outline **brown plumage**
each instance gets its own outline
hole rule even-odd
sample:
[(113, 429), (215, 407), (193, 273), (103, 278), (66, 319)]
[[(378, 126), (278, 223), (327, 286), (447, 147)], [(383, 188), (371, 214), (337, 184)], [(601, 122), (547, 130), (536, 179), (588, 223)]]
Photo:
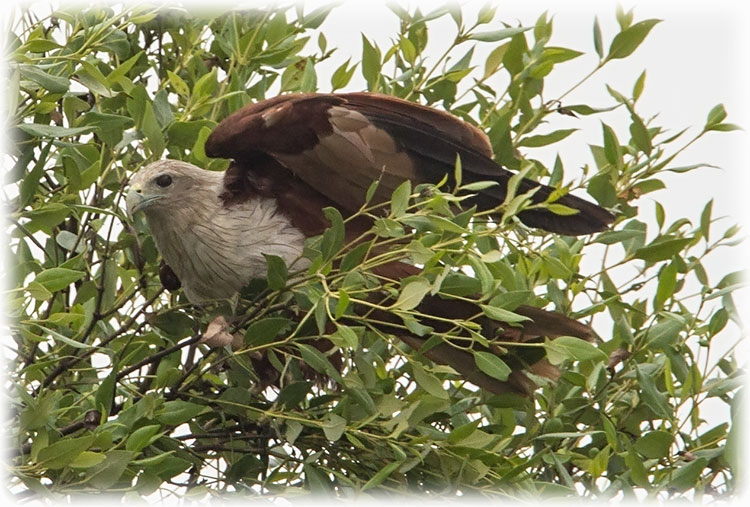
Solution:
[[(373, 199), (384, 203), (406, 178), (418, 183), (439, 182), (445, 175), (452, 179), (457, 155), (461, 157), (464, 183), (489, 180), (498, 182), (467, 201), (481, 210), (492, 210), (504, 201), (510, 172), (493, 163), (490, 142), (481, 131), (447, 113), (384, 95), (363, 93), (286, 95), (246, 106), (223, 120), (207, 139), (206, 154), (233, 160), (225, 174), (212, 173), (178, 161), (155, 162), (137, 173), (132, 182), (127, 204), (132, 213), (143, 209), (157, 245), (168, 267), (160, 270), (160, 275), (174, 286), (180, 283), (191, 302), (230, 296), (255, 277), (265, 276), (265, 254), (277, 255), (304, 268), (304, 261), (298, 260), (304, 238), (320, 234), (329, 225), (321, 210), (329, 205), (338, 208), (345, 217), (359, 209), (373, 180), (381, 180)], [(524, 305), (515, 311), (533, 320), (522, 327), (503, 326), (486, 318), (479, 319), (490, 339), (496, 335), (506, 341), (536, 341), (568, 334), (590, 340), (594, 336), (589, 327), (557, 314)], [(501, 382), (478, 371), (470, 354), (444, 343), (424, 353), (438, 363), (449, 364), (470, 381), (493, 392), (513, 391), (527, 394), (532, 386), (520, 369), (547, 375), (554, 374), (550, 366), (538, 356), (520, 364), (507, 382)], [(545, 209), (525, 210), (518, 215), (525, 224), (561, 234), (585, 234), (601, 231), (614, 220), (611, 214), (598, 206), (569, 194), (555, 201), (579, 211), (576, 215), (557, 215)], [(422, 313), (461, 320), (480, 312), (474, 304), (429, 296), (417, 308)], [(377, 315), (385, 331), (396, 335), (412, 347), (419, 348), (425, 339), (404, 332), (394, 315)], [(380, 267), (380, 275), (396, 280), (419, 272), (414, 266), (396, 263)], [(554, 189), (525, 179), (518, 188), (519, 194), (537, 188), (531, 200), (543, 203)], [(347, 223), (347, 236), (356, 237), (372, 225), (368, 219), (360, 217)], [(440, 322), (430, 324), (440, 332)]]
[[(387, 202), (396, 187), (407, 178), (415, 182), (437, 182), (447, 175), (451, 184), (457, 154), (461, 157), (465, 183), (490, 180), (500, 183), (482, 191), (467, 204), (477, 204), (480, 210), (491, 210), (504, 201), (508, 180), (514, 174), (493, 163), (490, 142), (481, 131), (447, 113), (388, 96), (368, 93), (345, 94), (308, 94), (286, 95), (246, 106), (226, 118), (209, 136), (205, 148), (208, 156), (234, 159), (233, 172), (248, 175), (246, 187), (237, 187), (230, 192), (248, 192), (258, 177), (268, 181), (289, 178), (289, 172), (344, 211), (353, 212), (359, 208), (372, 181), (381, 178), (375, 198)], [(613, 220), (613, 216), (602, 208), (572, 195), (565, 195), (555, 202), (579, 210), (579, 214), (563, 216), (544, 210), (526, 210), (518, 217), (527, 225), (562, 234), (579, 235), (604, 230)], [(517, 190), (520, 194), (538, 187), (533, 202), (544, 202), (554, 189), (525, 179)]]

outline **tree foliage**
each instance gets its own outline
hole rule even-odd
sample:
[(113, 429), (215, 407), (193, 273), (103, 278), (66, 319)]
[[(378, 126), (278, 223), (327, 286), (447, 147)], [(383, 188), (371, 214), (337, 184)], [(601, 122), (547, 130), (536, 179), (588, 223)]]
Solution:
[[(674, 157), (709, 132), (734, 130), (719, 104), (696, 134), (667, 132), (638, 108), (645, 72), (627, 94), (610, 88), (611, 104), (595, 107), (545, 95), (543, 84), (582, 52), (549, 44), (553, 23), (545, 13), (531, 26), (504, 25), (487, 6), (473, 19), (451, 6), (426, 14), (393, 6), (401, 28), (385, 48), (363, 34), (361, 58), (329, 46), (321, 26), (331, 8), (230, 11), (216, 15), (140, 7), (63, 10), (39, 18), (33, 11), (19, 12), (12, 36), (7, 96), (14, 124), (6, 191), (11, 196), (8, 295), (15, 360), (10, 367), (12, 490), (20, 497), (59, 497), (73, 493), (108, 491), (127, 497), (171, 491), (194, 498), (212, 494), (289, 495), (301, 490), (339, 495), (406, 493), (614, 497), (731, 494), (735, 487), (739, 370), (727, 341), (740, 334), (732, 294), (742, 281), (739, 272), (709, 277), (702, 264), (717, 248), (736, 245), (737, 226), (722, 228), (707, 202), (700, 216), (668, 220), (668, 210), (657, 203), (655, 218), (638, 215), (641, 195), (666, 191), (661, 175), (698, 170), (702, 165), (676, 167)], [(332, 227), (306, 247), (313, 266), (301, 275), (271, 257), (267, 280), (257, 280), (236, 300), (196, 308), (178, 292), (167, 294), (158, 280), (159, 255), (143, 223), (125, 218), (123, 191), (132, 172), (146, 162), (169, 156), (219, 171), (228, 161), (207, 159), (202, 146), (212, 128), (229, 113), (250, 102), (281, 92), (346, 90), (355, 73), (363, 77), (369, 89), (443, 108), (487, 131), (499, 163), (529, 177), (589, 195), (619, 215), (613, 229), (587, 238), (561, 237), (522, 227), (514, 215), (532, 205), (527, 195), (508, 194), (501, 220), (492, 222), (472, 208), (459, 213), (450, 204), (479, 189), (476, 184), (462, 186), (458, 160), (454, 187), (401, 185), (358, 248), (344, 246), (342, 218), (334, 208), (326, 212)], [(558, 310), (593, 325), (603, 339), (594, 345), (570, 337), (538, 345), (563, 372), (556, 383), (542, 378), (532, 400), (482, 391), (377, 328), (377, 309), (398, 315), (398, 325), (429, 338), (425, 347), (451, 336), (482, 344), (475, 319), (453, 322), (449, 333), (435, 333), (414, 309), (425, 295), (440, 293), (479, 301), (482, 315), (508, 321), (520, 303)], [(627, 133), (602, 122), (601, 137), (588, 139), (592, 163), (574, 174), (564, 167), (564, 153), (550, 168), (534, 158), (535, 147), (550, 146), (576, 133), (569, 118), (601, 114), (606, 110), (630, 120)], [(594, 20), (594, 50), (599, 60), (583, 83), (609, 62), (631, 56), (658, 20), (635, 20), (632, 12), (617, 11), (620, 32), (609, 37)], [(231, 329), (242, 339), (235, 349), (210, 349), (199, 341), (216, 314), (241, 316)], [(396, 258), (424, 266), (422, 274), (397, 282), (372, 275), (372, 268)], [(444, 53), (429, 58), (433, 21), (446, 15), (455, 21), (456, 37)], [(261, 353), (281, 376), (280, 388), (260, 389), (254, 361)], [(498, 356), (477, 352), (476, 368), (500, 379), (508, 375), (507, 363)], [(326, 355), (303, 338), (326, 336), (337, 346)], [(720, 424), (705, 422), (708, 404), (726, 412)], [(342, 61), (330, 77), (315, 70), (329, 58)], [(481, 62), (473, 53), (483, 44), (493, 49)], [(565, 214), (566, 207), (550, 202), (539, 204)], [(328, 380), (309, 381), (309, 370)], [(362, 214), (376, 211), (363, 202)]]

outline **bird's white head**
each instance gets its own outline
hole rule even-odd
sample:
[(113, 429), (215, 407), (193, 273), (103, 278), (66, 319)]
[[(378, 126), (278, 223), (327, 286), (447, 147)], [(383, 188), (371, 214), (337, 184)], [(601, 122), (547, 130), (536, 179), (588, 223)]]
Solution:
[(126, 198), (127, 213), (132, 217), (136, 213), (142, 211), (155, 212), (163, 212), (181, 205), (180, 202), (189, 199), (195, 199), (195, 193), (214, 185), (222, 173), (214, 173), (185, 162), (174, 160), (162, 160), (150, 164), (139, 170), (131, 180), (130, 189)]

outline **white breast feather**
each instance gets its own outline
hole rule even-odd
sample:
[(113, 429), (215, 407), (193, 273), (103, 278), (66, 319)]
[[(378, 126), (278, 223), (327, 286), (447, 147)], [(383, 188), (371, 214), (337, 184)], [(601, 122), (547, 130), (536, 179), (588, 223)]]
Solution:
[(194, 303), (210, 299), (230, 297), (246, 285), (251, 279), (265, 277), (267, 268), (264, 254), (280, 256), (288, 264), (300, 269), (305, 262), (299, 258), (302, 252), (305, 237), (283, 214), (279, 213), (274, 199), (256, 198), (241, 204), (225, 207), (220, 202), (206, 203), (198, 210), (179, 209), (180, 217), (148, 217), (152, 234), (165, 261), (176, 273), (189, 300)]

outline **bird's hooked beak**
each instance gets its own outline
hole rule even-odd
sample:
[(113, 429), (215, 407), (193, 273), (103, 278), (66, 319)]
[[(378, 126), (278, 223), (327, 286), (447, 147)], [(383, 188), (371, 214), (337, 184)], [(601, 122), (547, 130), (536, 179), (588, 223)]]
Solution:
[(162, 198), (162, 195), (149, 195), (144, 193), (140, 186), (133, 186), (129, 191), (126, 197), (126, 207), (128, 216), (132, 219), (136, 213), (146, 208), (156, 201)]

